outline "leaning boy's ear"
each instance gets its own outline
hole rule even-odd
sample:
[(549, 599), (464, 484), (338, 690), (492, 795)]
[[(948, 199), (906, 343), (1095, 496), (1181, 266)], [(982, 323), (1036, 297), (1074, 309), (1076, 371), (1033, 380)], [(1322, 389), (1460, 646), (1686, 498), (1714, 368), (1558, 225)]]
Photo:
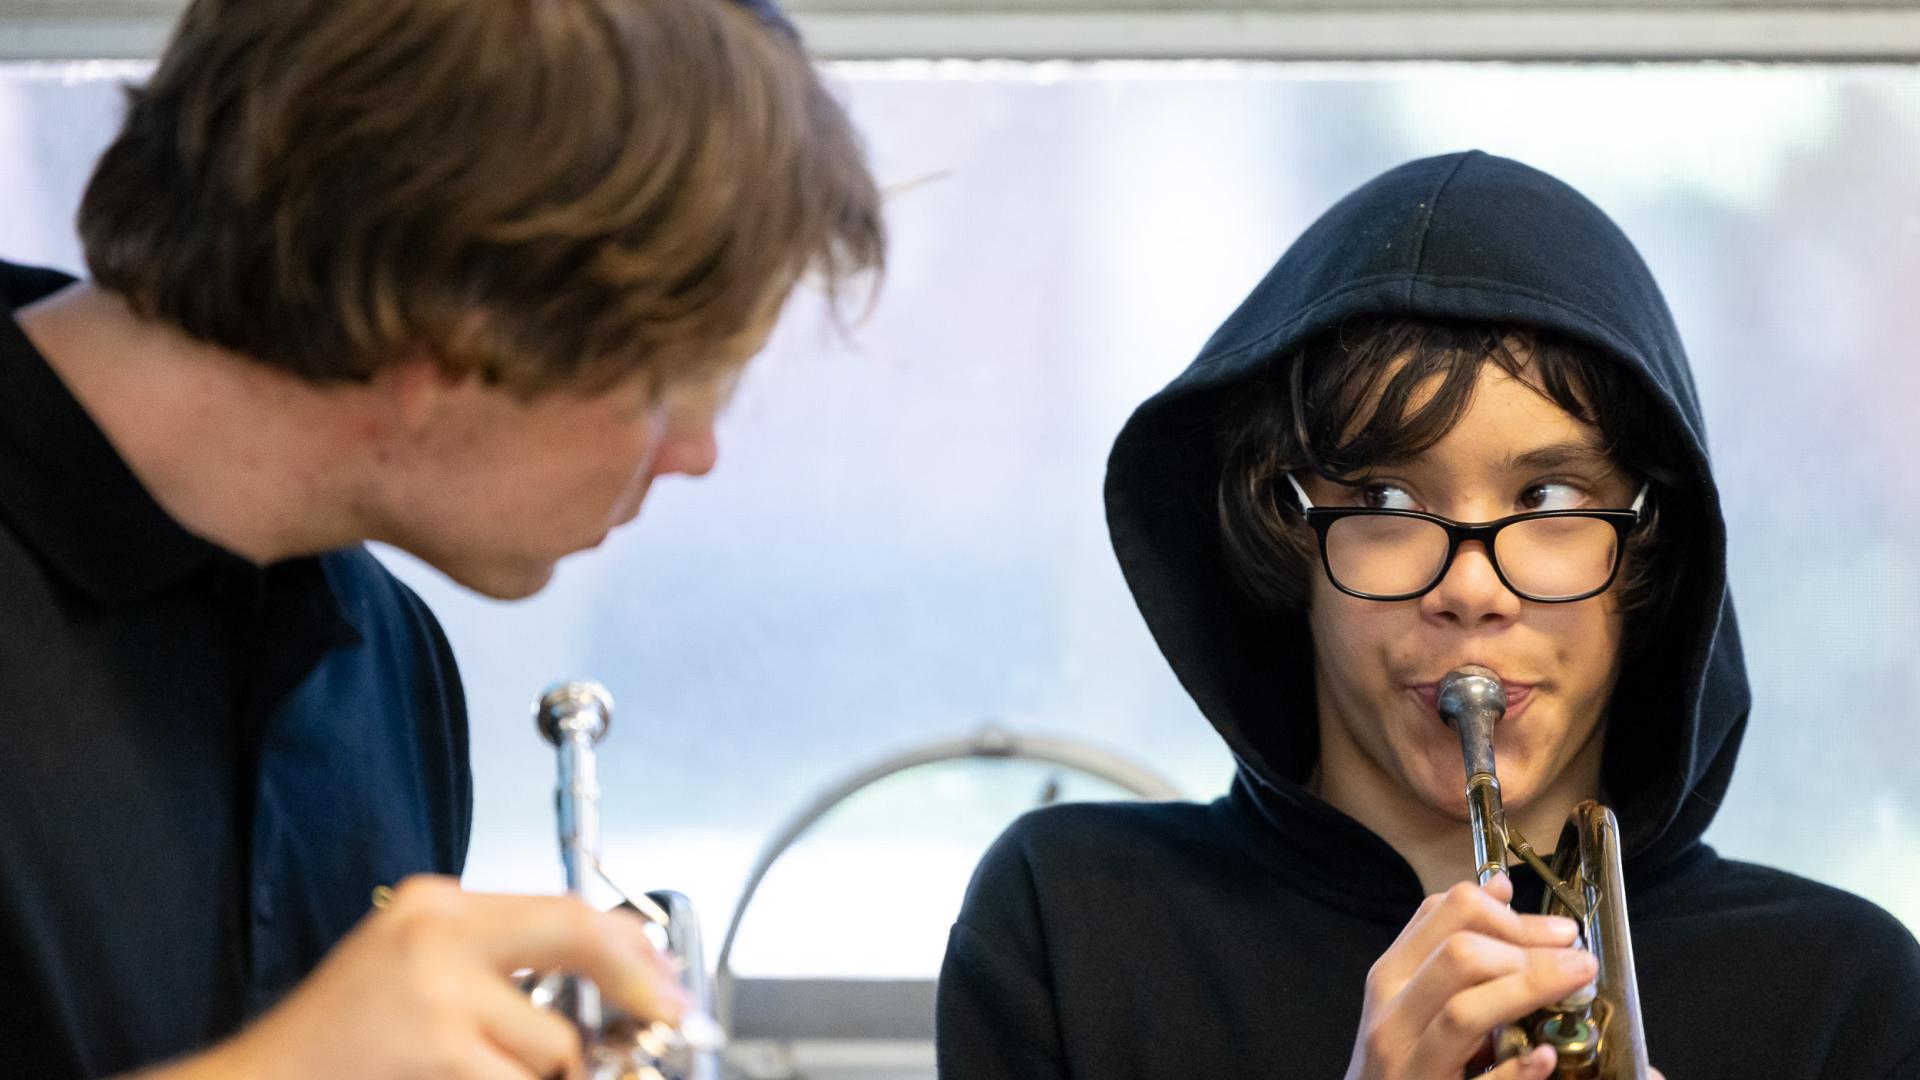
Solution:
[(414, 346), (404, 358), (382, 370), (379, 378), (385, 380), (384, 390), (391, 395), (400, 424), (408, 430), (418, 430), (437, 420), (458, 396), (483, 388), (487, 381), (479, 367), (469, 364), (450, 362), (449, 357), (481, 353), (488, 324), (487, 312), (474, 310), (465, 314), (453, 342), (439, 347), (425, 343)]
[(483, 381), (478, 372), (456, 371), (425, 350), (420, 350), (407, 359), (384, 368), (375, 378), (375, 390), (387, 398), (393, 416), (405, 431), (415, 432), (431, 426), (443, 417), (458, 399), (478, 389)]

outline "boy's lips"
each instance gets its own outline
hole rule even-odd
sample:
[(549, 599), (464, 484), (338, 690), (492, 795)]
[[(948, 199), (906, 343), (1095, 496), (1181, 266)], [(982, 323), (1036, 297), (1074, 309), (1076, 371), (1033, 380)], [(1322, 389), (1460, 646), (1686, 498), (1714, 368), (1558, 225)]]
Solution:
[[(1520, 714), (1531, 699), (1535, 684), (1502, 682), (1506, 695), (1506, 709), (1502, 719), (1512, 718)], [(1437, 699), (1438, 682), (1412, 685), (1408, 690), (1420, 701), (1424, 708), (1438, 718), (1439, 714)]]

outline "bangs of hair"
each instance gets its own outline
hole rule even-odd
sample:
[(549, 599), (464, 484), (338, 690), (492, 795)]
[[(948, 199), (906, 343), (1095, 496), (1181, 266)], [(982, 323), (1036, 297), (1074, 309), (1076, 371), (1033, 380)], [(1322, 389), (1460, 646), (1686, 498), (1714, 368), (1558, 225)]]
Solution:
[(1508, 329), (1466, 323), (1400, 320), (1348, 322), (1331, 332), (1332, 340), (1296, 353), (1289, 364), (1288, 409), (1304, 467), (1340, 483), (1375, 465), (1414, 457), (1431, 448), (1456, 426), (1470, 404), (1483, 366), (1489, 363), (1524, 383), (1579, 421), (1601, 427), (1592, 402), (1617, 390), (1592, 385), (1605, 380), (1615, 365), (1594, 364), (1571, 344), (1525, 328)]

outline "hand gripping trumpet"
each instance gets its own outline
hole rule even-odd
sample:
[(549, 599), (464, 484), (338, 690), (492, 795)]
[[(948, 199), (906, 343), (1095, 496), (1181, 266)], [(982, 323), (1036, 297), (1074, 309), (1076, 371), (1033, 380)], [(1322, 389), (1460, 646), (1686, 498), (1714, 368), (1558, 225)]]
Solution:
[[(589, 1080), (717, 1080), (723, 1033), (711, 1017), (697, 921), (684, 895), (658, 892), (626, 898), (625, 904), (659, 929), (668, 955), (680, 968), (682, 985), (694, 1005), (679, 1027), (641, 1021), (603, 1002), (596, 986), (586, 979), (564, 972), (534, 974), (523, 985), (535, 1004), (566, 1015), (580, 1031)], [(556, 748), (558, 775), (555, 804), (567, 894), (582, 898), (594, 878), (611, 886), (600, 869), (599, 791), (594, 748), (611, 724), (612, 700), (606, 689), (594, 682), (569, 682), (552, 687), (534, 706), (539, 732)]]
[(1510, 854), (1526, 862), (1547, 885), (1542, 913), (1572, 917), (1580, 927), (1578, 944), (1594, 954), (1599, 964), (1594, 982), (1565, 999), (1493, 1032), (1496, 1061), (1518, 1056), (1543, 1043), (1554, 1046), (1559, 1058), (1553, 1076), (1559, 1080), (1646, 1080), (1649, 1072), (1626, 909), (1618, 823), (1609, 809), (1592, 800), (1583, 801), (1571, 812), (1549, 863), (1505, 819), (1493, 751), (1494, 727), (1506, 711), (1506, 691), (1492, 670), (1468, 665), (1446, 675), (1437, 686), (1437, 704), (1442, 718), (1459, 733), (1463, 753), (1477, 877), (1481, 885), (1509, 867)]

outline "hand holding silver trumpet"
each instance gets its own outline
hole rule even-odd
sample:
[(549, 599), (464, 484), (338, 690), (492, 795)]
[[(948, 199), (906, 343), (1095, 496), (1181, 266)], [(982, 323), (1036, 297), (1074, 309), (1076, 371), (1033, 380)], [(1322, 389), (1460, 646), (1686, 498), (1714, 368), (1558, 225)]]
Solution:
[(695, 921), (683, 898), (665, 892), (633, 898), (632, 911), (596, 911), (580, 898), (589, 875), (599, 875), (597, 791), (592, 745), (605, 732), (612, 702), (593, 684), (567, 684), (542, 697), (536, 716), (559, 754), (560, 776), (556, 800), (570, 896), (493, 895), (466, 891), (452, 878), (422, 874), (374, 891), (372, 911), (287, 998), (238, 1035), (201, 1054), (137, 1074), (138, 1080), (340, 1080), (419, 1080), (449, 1077), (500, 1080), (714, 1080), (720, 1031), (702, 1010), (705, 987)]
[[(1346, 1080), (1432, 1080), (1481, 1073), (1495, 1080), (1660, 1080), (1660, 1073), (1648, 1067), (1626, 917), (1617, 830), (1611, 813), (1591, 801), (1576, 807), (1553, 855), (1543, 859), (1505, 816), (1493, 754), (1493, 733), (1506, 708), (1506, 690), (1489, 669), (1463, 666), (1439, 681), (1435, 698), (1442, 718), (1460, 735), (1475, 859), (1473, 880), (1428, 897), (1367, 974), (1363, 1011)], [(1526, 861), (1547, 884), (1545, 911), (1524, 915), (1511, 907), (1514, 886), (1507, 872), (1513, 860)]]

